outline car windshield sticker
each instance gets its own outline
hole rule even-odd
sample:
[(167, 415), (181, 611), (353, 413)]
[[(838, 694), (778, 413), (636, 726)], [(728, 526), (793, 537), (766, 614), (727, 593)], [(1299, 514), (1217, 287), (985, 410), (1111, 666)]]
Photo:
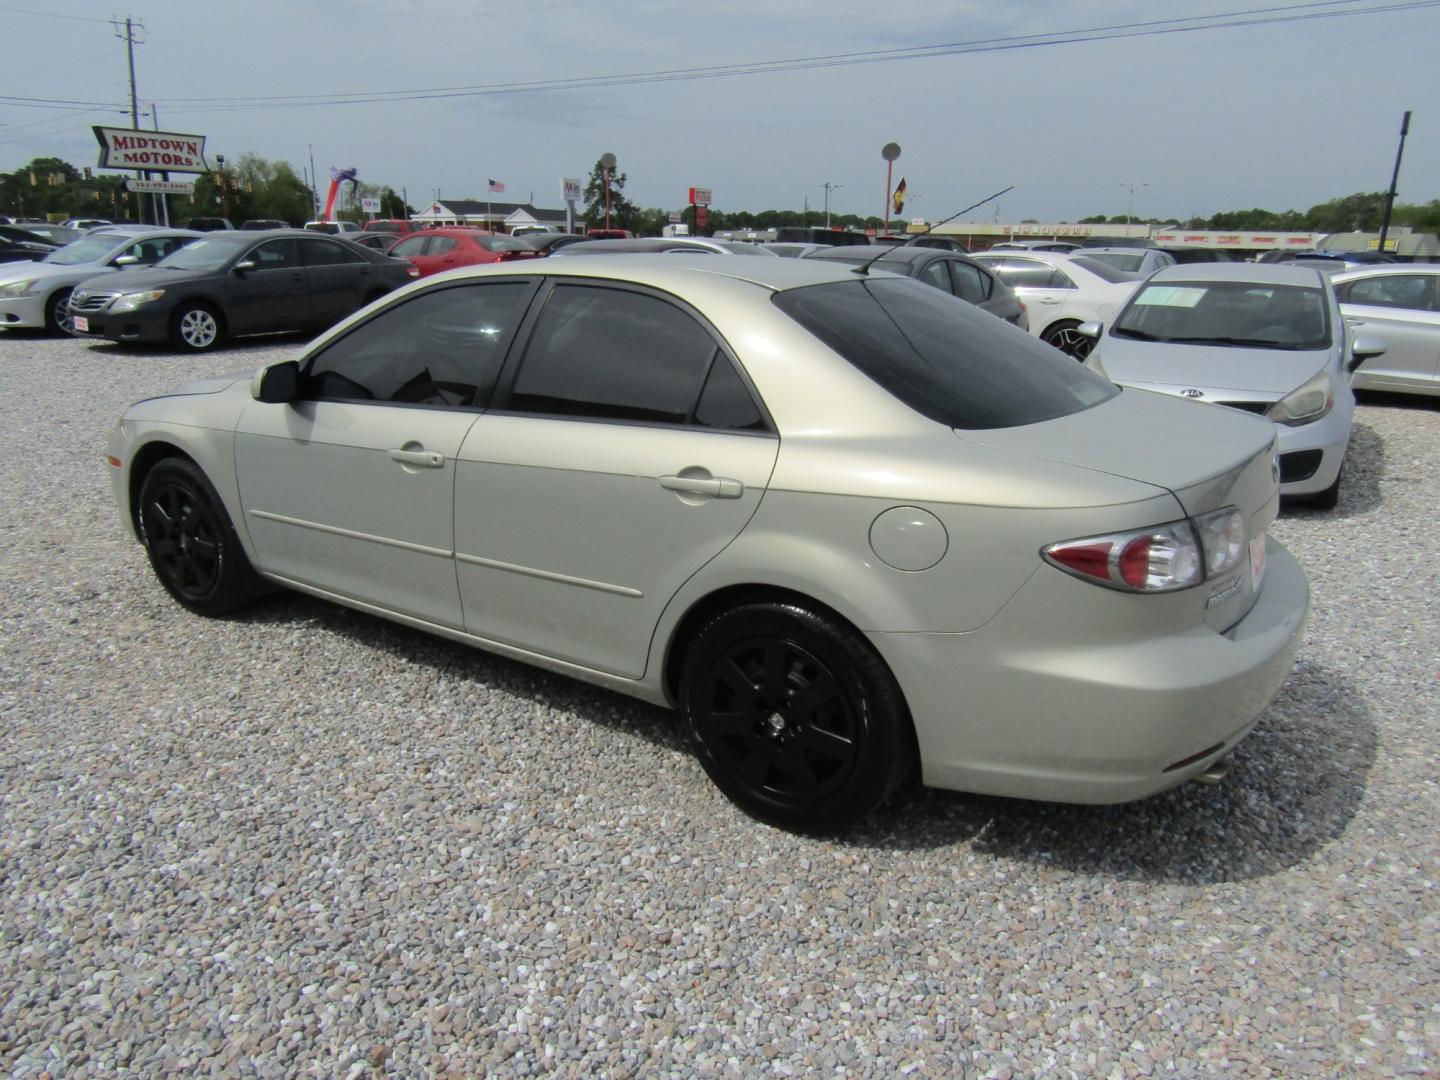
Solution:
[(1193, 308), (1198, 304), (1205, 294), (1206, 290), (1202, 288), (1175, 286), (1153, 286), (1146, 289), (1135, 301), (1136, 306), (1149, 305), (1172, 307)]

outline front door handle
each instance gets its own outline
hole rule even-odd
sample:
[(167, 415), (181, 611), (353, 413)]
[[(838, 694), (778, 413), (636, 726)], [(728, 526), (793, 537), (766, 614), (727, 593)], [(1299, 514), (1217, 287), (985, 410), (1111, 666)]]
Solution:
[(740, 481), (729, 478), (706, 478), (675, 475), (663, 475), (658, 478), (661, 488), (688, 494), (704, 495), (717, 498), (736, 499), (742, 496), (744, 488)]
[(411, 450), (397, 448), (388, 450), (389, 459), (408, 465), (427, 468), (443, 468), (446, 459), (443, 454), (437, 451)]

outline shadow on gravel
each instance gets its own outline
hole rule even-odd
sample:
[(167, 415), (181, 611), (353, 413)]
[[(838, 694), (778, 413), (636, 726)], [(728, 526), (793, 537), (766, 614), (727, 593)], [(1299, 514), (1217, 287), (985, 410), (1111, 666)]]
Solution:
[(248, 337), (223, 343), (209, 353), (200, 354), (168, 344), (152, 343), (121, 343), (96, 338), (86, 342), (89, 351), (102, 355), (134, 357), (148, 356), (165, 357), (192, 357), (202, 355), (217, 356), (234, 355), (242, 357), (246, 354), (287, 345), (298, 347), (306, 344), (318, 335), (311, 333), (284, 333)]
[(1350, 441), (1345, 458), (1339, 505), (1333, 509), (1321, 509), (1305, 501), (1285, 500), (1281, 508), (1282, 516), (1298, 520), (1315, 519), (1338, 520), (1361, 515), (1379, 508), (1382, 501), (1380, 482), (1385, 472), (1385, 447), (1382, 439), (1369, 425), (1356, 421), (1352, 426)]
[(885, 808), (850, 842), (877, 847), (933, 847), (960, 842), (1001, 858), (1021, 859), (1076, 873), (1158, 882), (1215, 883), (1262, 877), (1298, 865), (1343, 832), (1359, 807), (1377, 751), (1377, 731), (1369, 710), (1350, 686), (1322, 668), (1301, 662), (1249, 738), (1230, 755), (1231, 773), (1216, 787), (1189, 783), (1143, 801), (1109, 806), (1082, 806), (982, 797), (919, 789)]
[[(850, 846), (896, 850), (931, 850), (960, 845), (1003, 859), (1021, 859), (1073, 873), (1158, 882), (1215, 883), (1260, 877), (1293, 867), (1342, 834), (1360, 804), (1376, 755), (1377, 729), (1367, 708), (1350, 686), (1316, 665), (1301, 663), (1248, 739), (1231, 754), (1231, 773), (1216, 787), (1188, 784), (1142, 801), (1112, 806), (1083, 806), (997, 798), (914, 787), (904, 791), (851, 834), (834, 841)], [(314, 625), (460, 680), (467, 680), (561, 710), (664, 749), (688, 752), (688, 744), (670, 712), (591, 685), (299, 594), (280, 594), (233, 618), (256, 625)]]

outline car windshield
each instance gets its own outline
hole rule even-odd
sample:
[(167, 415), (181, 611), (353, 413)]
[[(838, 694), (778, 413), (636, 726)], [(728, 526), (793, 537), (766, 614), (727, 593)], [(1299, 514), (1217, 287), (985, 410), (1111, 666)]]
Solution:
[(76, 240), (49, 254), (42, 261), (50, 264), (73, 265), (97, 262), (103, 259), (126, 239), (123, 235), (112, 233), (93, 233)]
[(1066, 416), (1103, 402), (1119, 392), (1118, 388), (1076, 363), (1073, 359), (973, 305), (913, 279), (886, 276), (815, 285), (776, 293), (772, 302), (829, 347), (910, 408), (947, 426), (964, 429), (1013, 427)]
[(1108, 282), (1114, 283), (1131, 282), (1136, 281), (1136, 275), (1134, 271), (1122, 269), (1087, 254), (1073, 256), (1071, 260), (1073, 264), (1077, 265)]
[(220, 269), (235, 256), (239, 249), (256, 241), (252, 238), (206, 237), (195, 241), (157, 263), (158, 267), (170, 269), (211, 271)]
[(1323, 291), (1316, 287), (1236, 281), (1169, 281), (1143, 287), (1116, 320), (1110, 333), (1118, 337), (1186, 344), (1212, 344), (1294, 350), (1328, 349), (1331, 342), (1328, 309)]

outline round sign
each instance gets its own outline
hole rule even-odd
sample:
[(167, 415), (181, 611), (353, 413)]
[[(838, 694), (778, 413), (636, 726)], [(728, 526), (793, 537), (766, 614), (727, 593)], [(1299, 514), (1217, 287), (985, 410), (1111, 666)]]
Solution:
[(892, 162), (900, 156), (901, 152), (901, 148), (898, 143), (890, 142), (885, 145), (882, 150), (882, 158), (887, 161)]
[(617, 162), (616, 154), (607, 152), (601, 155), (600, 162), (601, 166), (606, 169), (613, 169)]

